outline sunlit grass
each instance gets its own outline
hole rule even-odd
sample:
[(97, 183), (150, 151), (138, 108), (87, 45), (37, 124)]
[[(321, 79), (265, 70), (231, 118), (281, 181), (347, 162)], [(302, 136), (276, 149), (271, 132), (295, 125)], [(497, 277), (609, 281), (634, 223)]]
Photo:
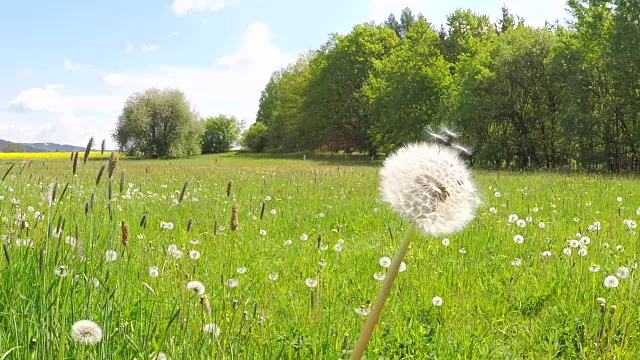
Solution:
[[(47, 160), (66, 159), (70, 159), (71, 155), (71, 152), (16, 152), (8, 153), (0, 152), (0, 161), (7, 160)], [(110, 154), (108, 151), (103, 154), (99, 151), (92, 151), (90, 155), (90, 159), (101, 159), (108, 158)], [(82, 156), (85, 152), (80, 152)]]
[[(0, 265), (0, 353), (9, 352), (8, 359), (70, 359), (83, 355), (100, 359), (150, 359), (155, 351), (165, 352), (170, 359), (225, 358), (260, 358), (329, 359), (346, 358), (365, 318), (367, 306), (375, 297), (381, 282), (373, 277), (386, 273), (378, 259), (393, 255), (406, 224), (378, 198), (378, 164), (368, 160), (346, 162), (336, 157), (260, 156), (230, 154), (169, 161), (120, 160), (110, 185), (105, 173), (96, 187), (96, 176), (104, 161), (79, 162), (77, 176), (72, 176), (68, 152), (63, 159), (36, 161), (25, 167), (15, 166), (0, 185), (3, 246)], [(594, 176), (478, 172), (476, 177), (485, 199), (476, 219), (462, 233), (443, 239), (417, 237), (405, 259), (407, 270), (399, 275), (368, 349), (367, 358), (512, 359), (583, 358), (637, 359), (639, 339), (638, 282), (633, 267), (640, 251), (638, 234), (623, 220), (639, 220), (640, 194), (636, 179)], [(96, 346), (83, 347), (71, 339), (71, 324), (86, 318), (100, 325), (105, 336)], [(632, 271), (628, 278), (620, 278), (618, 288), (606, 289), (603, 280), (623, 265)], [(202, 281), (212, 311), (208, 313), (200, 297), (187, 290), (188, 281)], [(587, 254), (581, 257), (567, 240), (577, 240), (588, 235)], [(239, 228), (230, 230), (232, 204), (239, 204)], [(131, 236), (126, 249), (121, 242), (122, 221), (129, 225)], [(45, 196), (53, 182), (57, 182), (56, 201), (49, 207)], [(211, 322), (221, 329), (218, 338), (202, 330)], [(511, 213), (526, 221), (524, 228), (507, 222)], [(602, 322), (597, 297), (607, 300)], [(60, 278), (54, 271), (63, 264), (69, 275)], [(107, 262), (107, 250), (116, 250), (116, 261)], [(600, 221), (600, 229), (589, 232), (588, 226)], [(436, 295), (444, 300), (440, 307), (431, 302)], [(158, 267), (158, 277), (150, 277), (150, 267)], [(23, 209), (28, 227), (16, 215)], [(174, 224), (172, 229), (161, 229), (161, 222)], [(188, 181), (182, 201), (178, 203), (184, 183)], [(523, 235), (523, 243), (515, 243), (514, 235)], [(226, 193), (229, 180), (233, 183), (229, 198)], [(9, 165), (0, 166), (1, 179)], [(53, 236), (59, 225), (64, 231)], [(599, 272), (589, 271), (597, 263)], [(570, 257), (562, 251), (571, 247)], [(146, 228), (140, 225), (145, 214)]]

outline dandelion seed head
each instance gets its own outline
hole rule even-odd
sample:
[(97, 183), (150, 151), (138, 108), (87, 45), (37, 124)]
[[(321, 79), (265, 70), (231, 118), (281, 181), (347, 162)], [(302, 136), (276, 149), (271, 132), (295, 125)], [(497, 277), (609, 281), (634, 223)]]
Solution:
[(195, 260), (199, 259), (201, 255), (199, 251), (195, 250), (191, 250), (189, 253), (189, 257), (194, 260)]
[(601, 267), (600, 265), (594, 264), (590, 266), (589, 269), (590, 272), (594, 272), (594, 273), (599, 271)]
[(317, 279), (307, 278), (305, 281), (306, 286), (311, 288), (315, 288), (318, 284), (318, 280)]
[(518, 244), (522, 244), (524, 242), (524, 238), (523, 236), (518, 234), (513, 237), (513, 241)]
[(384, 256), (379, 259), (379, 262), (380, 266), (387, 268), (391, 265), (391, 259), (388, 257)]
[(94, 322), (90, 320), (81, 320), (74, 323), (71, 328), (71, 336), (73, 340), (83, 345), (93, 345), (101, 341), (103, 335), (102, 330), (100, 326)]
[(105, 253), (105, 260), (108, 262), (112, 262), (116, 260), (118, 256), (116, 251), (114, 250), (107, 250)]
[(617, 277), (620, 278), (625, 279), (623, 278), (628, 278), (630, 274), (630, 270), (626, 267), (619, 267), (616, 272)]
[(615, 288), (619, 285), (619, 281), (618, 278), (612, 275), (608, 276), (607, 276), (604, 281), (604, 286), (607, 288)]
[(204, 325), (203, 330), (206, 333), (211, 334), (215, 337), (216, 337), (220, 335), (220, 329), (216, 324), (212, 323), (207, 323), (209, 324)]
[(442, 306), (443, 302), (443, 300), (440, 296), (436, 296), (432, 298), (432, 304), (437, 307)]
[(459, 152), (447, 147), (432, 143), (418, 143), (405, 146), (388, 157), (385, 161), (380, 173), (381, 177), (380, 188), (381, 199), (389, 204), (405, 218), (413, 222), (418, 230), (425, 234), (437, 236), (462, 230), (475, 216), (475, 211), (480, 204), (479, 198), (475, 184), (466, 166), (459, 156)]

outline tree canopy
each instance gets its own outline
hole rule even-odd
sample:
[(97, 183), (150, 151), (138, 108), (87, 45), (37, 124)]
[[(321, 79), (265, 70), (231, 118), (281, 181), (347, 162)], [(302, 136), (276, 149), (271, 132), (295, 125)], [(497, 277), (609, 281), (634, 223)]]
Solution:
[(204, 120), (204, 134), (202, 140), (202, 154), (221, 153), (230, 151), (234, 145), (238, 142), (242, 128), (242, 123), (234, 116), (217, 115), (219, 116), (208, 118)]
[(183, 92), (175, 89), (158, 89), (152, 88), (142, 92), (134, 93), (127, 99), (112, 136), (119, 148), (130, 155), (151, 158), (171, 158), (197, 155), (201, 153), (201, 144), (203, 132), (203, 127), (197, 115), (192, 109)]
[(566, 2), (571, 17), (566, 24), (556, 23), (538, 27), (528, 25), (527, 20), (502, 7), (502, 17), (493, 24), (488, 16), (461, 9), (449, 14), (446, 25), (434, 26), (422, 15), (413, 13), (407, 8), (397, 17), (393, 14), (382, 24), (369, 23), (356, 25), (347, 35), (334, 34), (318, 49), (302, 55), (295, 63), (274, 72), (263, 90), (256, 121), (263, 126), (253, 128), (252, 139), (259, 133), (265, 149), (280, 151), (315, 150), (376, 153), (385, 153), (408, 142), (425, 138), (425, 128), (447, 125), (462, 133), (460, 141), (474, 150), (471, 159), (476, 165), (504, 167), (573, 167), (613, 171), (640, 170), (637, 150), (640, 145), (640, 35), (640, 3), (621, 0), (570, 0)]

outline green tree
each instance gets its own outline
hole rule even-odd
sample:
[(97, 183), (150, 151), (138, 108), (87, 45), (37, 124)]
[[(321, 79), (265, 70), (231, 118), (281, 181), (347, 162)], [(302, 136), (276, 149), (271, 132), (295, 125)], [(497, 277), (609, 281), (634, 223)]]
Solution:
[(216, 117), (211, 117), (204, 120), (204, 134), (202, 138), (202, 154), (221, 153), (228, 152), (238, 142), (242, 126), (240, 121), (234, 116), (219, 115)]
[(21, 153), (26, 152), (26, 149), (24, 145), (16, 143), (8, 142), (2, 147), (2, 152), (9, 153)]
[(112, 137), (120, 149), (133, 156), (140, 156), (148, 158), (173, 158), (197, 155), (201, 153), (201, 143), (203, 128), (196, 113), (192, 110), (183, 92), (176, 89), (161, 89), (152, 88), (142, 92), (134, 93), (128, 98), (118, 119)]
[(256, 122), (249, 127), (242, 135), (241, 143), (244, 148), (250, 151), (255, 152), (264, 152), (268, 144), (268, 129), (265, 124), (260, 122)]

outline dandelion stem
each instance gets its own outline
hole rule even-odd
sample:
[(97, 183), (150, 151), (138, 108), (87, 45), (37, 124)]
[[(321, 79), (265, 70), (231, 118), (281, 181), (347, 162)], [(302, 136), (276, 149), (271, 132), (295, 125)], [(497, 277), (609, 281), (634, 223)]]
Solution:
[(410, 223), (404, 235), (403, 239), (387, 273), (384, 281), (371, 310), (368, 316), (365, 324), (361, 331), (351, 356), (351, 360), (361, 360), (370, 338), (380, 316), (382, 309), (390, 291), (393, 283), (398, 273), (399, 267), (402, 260), (408, 249), (410, 243), (414, 236), (416, 229), (413, 223)]

